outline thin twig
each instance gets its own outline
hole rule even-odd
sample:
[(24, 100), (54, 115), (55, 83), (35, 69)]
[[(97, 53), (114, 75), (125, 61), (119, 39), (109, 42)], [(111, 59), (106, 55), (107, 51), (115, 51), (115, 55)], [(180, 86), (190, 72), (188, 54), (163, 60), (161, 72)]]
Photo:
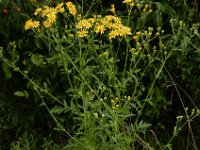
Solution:
[[(185, 106), (184, 105), (182, 98), (178, 90), (177, 85), (174, 80), (173, 78), (166, 67), (164, 65), (164, 67), (168, 74), (172, 82), (172, 83), (174, 86), (177, 92), (179, 98), (181, 102), (183, 108), (185, 112), (187, 118), (188, 120), (188, 116), (189, 116)], [(197, 150), (198, 150), (196, 144), (196, 142), (194, 138), (193, 131), (192, 130), (190, 121), (188, 121), (188, 129), (190, 132), (191, 137), (194, 145), (194, 149)]]

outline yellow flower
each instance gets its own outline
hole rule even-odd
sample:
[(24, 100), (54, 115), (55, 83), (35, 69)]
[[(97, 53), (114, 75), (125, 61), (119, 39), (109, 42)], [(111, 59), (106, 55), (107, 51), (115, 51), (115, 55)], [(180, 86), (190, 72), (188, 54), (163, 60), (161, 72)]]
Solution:
[(52, 7), (51, 8), (50, 6), (49, 11), (48, 13), (52, 13), (57, 14), (57, 9)]
[(56, 8), (60, 8), (63, 7), (63, 2), (58, 4), (57, 4)]
[(124, 34), (124, 32), (122, 28), (118, 28), (120, 29), (115, 30), (117, 34), (117, 36), (123, 36)]
[(80, 38), (85, 37), (88, 35), (88, 31), (84, 30), (79, 31), (77, 33), (78, 37), (82, 37)]
[(57, 11), (61, 13), (63, 13), (65, 10), (63, 7), (57, 10)]
[(89, 18), (88, 20), (91, 24), (95, 23), (96, 19), (94, 18)]
[(25, 24), (25, 30), (27, 30), (31, 28), (32, 26), (32, 19), (28, 20), (27, 20)]
[(114, 38), (118, 35), (116, 31), (112, 30), (109, 34), (109, 39), (113, 39)]
[(118, 17), (114, 17), (114, 21), (117, 23), (120, 23), (121, 25), (121, 19)]
[(98, 25), (100, 24), (96, 25), (95, 32), (98, 33), (103, 34), (105, 30), (105, 27), (102, 25)]
[(44, 6), (44, 8), (41, 13), (41, 16), (44, 17), (49, 13), (50, 8), (48, 6)]
[(111, 6), (110, 12), (111, 11), (114, 15), (115, 13), (115, 7), (113, 3)]
[(117, 17), (110, 15), (105, 16), (102, 20), (101, 18), (101, 24), (102, 24), (107, 28), (112, 29), (116, 29), (120, 27), (121, 25), (121, 19)]
[(140, 36), (141, 35), (141, 31), (137, 31), (139, 32), (136, 32), (136, 35)]
[(77, 12), (75, 5), (71, 2), (67, 2), (66, 5), (70, 13), (74, 16), (78, 13)]
[(47, 13), (47, 18), (48, 22), (52, 23), (56, 21), (56, 14), (54, 13), (49, 13), (48, 15)]
[(113, 21), (117, 23), (121, 23), (121, 19), (117, 17), (110, 15), (106, 15), (108, 16), (105, 16), (103, 20), (105, 20), (107, 23), (107, 21), (112, 22)]
[(120, 28), (121, 24), (115, 23), (109, 23), (111, 24), (107, 24), (109, 25), (108, 28), (115, 29), (116, 29)]
[(136, 35), (134, 36), (133, 37), (134, 40), (137, 41), (139, 40), (137, 39), (139, 39), (141, 35), (141, 31), (136, 32)]
[(138, 4), (137, 2), (136, 6), (139, 10), (141, 6), (139, 3)]
[(39, 21), (33, 21), (32, 24), (32, 28), (38, 28), (40, 24)]
[(125, 36), (127, 34), (131, 35), (130, 28), (129, 27), (121, 26), (119, 26), (121, 27), (115, 30), (118, 36)]
[(149, 9), (149, 13), (153, 12), (152, 11), (152, 9)]
[(65, 10), (63, 6), (63, 3), (61, 3), (57, 5), (55, 9), (56, 9), (57, 12), (63, 13)]
[(152, 33), (152, 31), (149, 31), (148, 33), (148, 37), (151, 37)]
[(87, 28), (88, 29), (93, 25), (87, 20), (85, 19), (82, 20), (83, 27)]
[(140, 42), (136, 42), (136, 46), (139, 47), (141, 46)]
[(121, 3), (125, 3), (128, 4), (132, 2), (132, 0), (125, 0)]
[(31, 19), (27, 21), (26, 20), (25, 26), (25, 30), (27, 30), (33, 28), (38, 28), (40, 24), (39, 21), (32, 21), (32, 19)]
[(34, 15), (38, 15), (38, 13), (42, 11), (42, 8), (37, 8), (34, 13)]
[(131, 8), (133, 8), (135, 4), (136, 3), (132, 2), (129, 4)]
[(131, 30), (129, 27), (123, 26), (122, 27), (123, 35), (132, 35)]
[(138, 41), (139, 37), (136, 35), (132, 37), (134, 38), (133, 39), (136, 41)]
[(92, 26), (92, 23), (86, 19), (83, 19), (77, 23), (76, 27), (79, 29), (85, 28), (88, 29)]
[(82, 29), (84, 26), (82, 22), (83, 21), (81, 21), (77, 23), (76, 26), (77, 29)]
[(43, 23), (46, 28), (48, 28), (53, 24), (51, 23), (47, 20), (46, 19)]
[(182, 20), (180, 21), (179, 22), (180, 27), (184, 26), (183, 25), (183, 21)]

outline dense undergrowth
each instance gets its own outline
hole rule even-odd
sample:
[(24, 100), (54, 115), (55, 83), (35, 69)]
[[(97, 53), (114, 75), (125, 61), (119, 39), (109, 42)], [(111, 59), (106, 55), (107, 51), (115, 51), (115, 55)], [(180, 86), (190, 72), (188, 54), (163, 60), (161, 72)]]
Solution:
[(0, 63), (1, 67), (0, 82), (0, 149), (10, 149), (14, 150), (25, 149), (69, 149), (114, 150), (145, 149), (149, 150), (158, 149), (164, 150), (179, 149), (197, 150), (200, 146), (199, 114), (200, 76), (200, 42), (199, 25), (198, 1), (188, 2), (184, 0), (177, 1), (165, 0), (157, 2), (149, 0), (140, 1), (136, 0), (108, 1), (100, 0), (64, 1), (60, 0), (52, 1), (36, 1), (1, 0), (0, 27)]

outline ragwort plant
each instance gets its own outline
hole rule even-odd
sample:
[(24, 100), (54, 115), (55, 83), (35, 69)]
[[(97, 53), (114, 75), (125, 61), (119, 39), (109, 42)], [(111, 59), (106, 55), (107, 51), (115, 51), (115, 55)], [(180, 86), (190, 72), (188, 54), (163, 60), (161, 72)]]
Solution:
[[(63, 97), (54, 95), (55, 87), (51, 87), (53, 83), (49, 81), (35, 80), (27, 70), (21, 70), (14, 62), (3, 55), (4, 51), (1, 49), (1, 60), (27, 79), (34, 92), (41, 99), (41, 106), (44, 106), (54, 121), (56, 125), (54, 129), (66, 135), (69, 140), (64, 147), (72, 149), (139, 149), (143, 147), (145, 149), (173, 149), (171, 144), (173, 140), (186, 124), (188, 124), (200, 114), (198, 108), (194, 109), (190, 115), (186, 114), (186, 119), (182, 123), (183, 117), (179, 115), (171, 138), (167, 141), (159, 141), (154, 133), (151, 129), (151, 120), (146, 119), (147, 113), (157, 114), (151, 111), (151, 109), (156, 109), (160, 102), (156, 101), (158, 88), (155, 84), (163, 82), (163, 72), (168, 69), (164, 66), (168, 60), (179, 47), (182, 46), (180, 42), (182, 31), (187, 29), (182, 21), (175, 25), (171, 20), (172, 34), (170, 38), (166, 39), (164, 30), (160, 27), (156, 28), (143, 26), (132, 26), (132, 20), (131, 16), (132, 12), (137, 13), (138, 22), (142, 21), (144, 16), (148, 17), (152, 13), (151, 4), (147, 2), (126, 0), (122, 2), (127, 8), (127, 17), (120, 18), (120, 14), (116, 12), (114, 3), (111, 7), (110, 11), (113, 15), (90, 15), (80, 10), (81, 6), (72, 2), (60, 3), (53, 7), (47, 5), (37, 8), (34, 13), (34, 17), (26, 21), (25, 26), (25, 30), (31, 30), (35, 33), (36, 43), (38, 47), (46, 49), (45, 55), (38, 51), (35, 53), (30, 53), (30, 61), (36, 66), (41, 68), (47, 66), (50, 70), (51, 74), (59, 74), (63, 82)], [(67, 120), (62, 114), (69, 114), (73, 122), (69, 128), (66, 124)], [(169, 105), (165, 99), (158, 113)], [(27, 96), (25, 91), (14, 93), (18, 96)], [(155, 138), (151, 139), (150, 132), (151, 130)], [(187, 37), (191, 37), (190, 33)]]

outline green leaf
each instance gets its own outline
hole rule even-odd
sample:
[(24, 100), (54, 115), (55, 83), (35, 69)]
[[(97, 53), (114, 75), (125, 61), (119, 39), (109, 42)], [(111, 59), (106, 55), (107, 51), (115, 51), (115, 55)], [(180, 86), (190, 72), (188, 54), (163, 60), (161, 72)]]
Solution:
[(136, 125), (136, 130), (142, 133), (145, 133), (146, 129), (150, 127), (152, 125), (148, 123), (147, 123), (142, 120)]
[(54, 106), (56, 107), (54, 107), (51, 109), (51, 113), (56, 114), (60, 114), (64, 112), (68, 112), (67, 111), (65, 107)]
[(44, 44), (44, 43), (40, 37), (35, 37), (35, 41), (36, 45), (39, 49), (42, 49)]
[(152, 107), (153, 105), (153, 99), (151, 98), (145, 99), (146, 103), (147, 101)]
[(156, 23), (158, 27), (162, 27), (163, 25), (163, 21), (161, 15), (162, 13), (161, 12), (157, 10), (156, 12), (155, 10), (155, 17), (154, 18)]
[(28, 98), (28, 92), (24, 90), (25, 91), (16, 91), (15, 90), (14, 95), (20, 97), (24, 97)]
[(9, 49), (8, 51), (10, 55), (10, 57), (12, 61), (14, 64), (19, 61), (19, 55), (18, 51), (14, 48)]
[(25, 96), (24, 92), (18, 91), (14, 92), (15, 97), (16, 96), (23, 97)]
[(173, 18), (175, 15), (176, 14), (174, 9), (167, 4), (165, 3), (155, 2), (157, 3), (155, 3), (158, 10), (168, 14), (169, 16), (169, 17)]
[(10, 66), (9, 66), (5, 63), (2, 64), (2, 69), (4, 73), (5, 77), (6, 80), (11, 78), (12, 76), (12, 72)]
[(32, 63), (37, 66), (40, 67), (44, 67), (46, 63), (44, 60), (44, 57), (42, 55), (38, 54), (32, 54), (31, 59)]

